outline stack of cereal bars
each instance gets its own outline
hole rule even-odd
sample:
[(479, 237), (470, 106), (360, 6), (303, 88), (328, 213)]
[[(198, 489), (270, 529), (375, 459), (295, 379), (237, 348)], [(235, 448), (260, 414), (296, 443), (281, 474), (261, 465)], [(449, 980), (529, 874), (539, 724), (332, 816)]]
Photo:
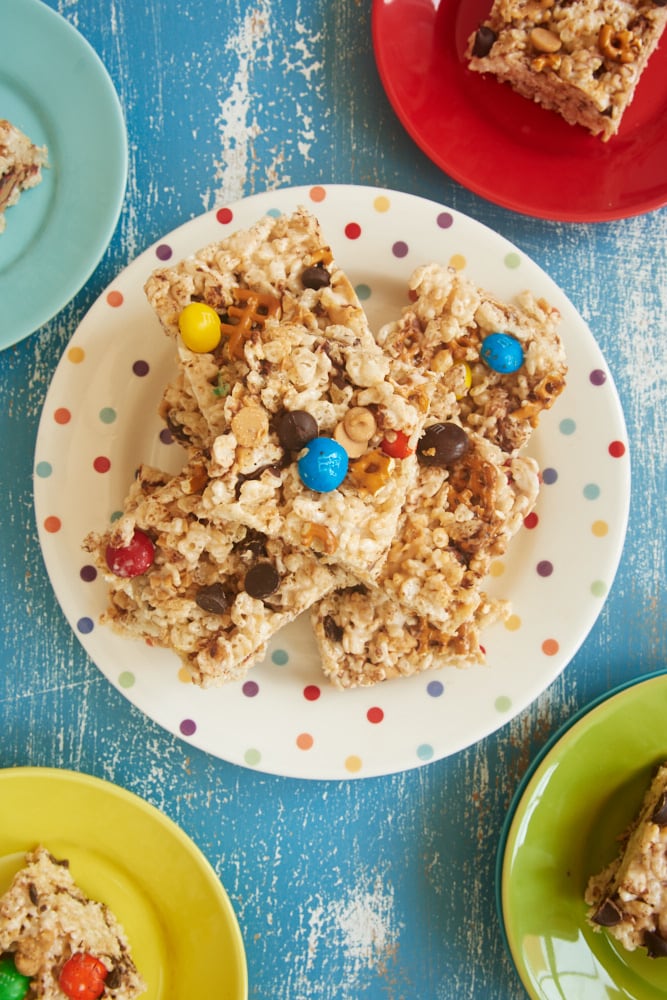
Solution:
[(109, 584), (109, 606), (103, 619), (124, 634), (175, 650), (198, 686), (210, 686), (237, 679), (265, 655), (267, 642), (281, 627), (309, 609), (325, 675), (339, 688), (360, 686), (449, 664), (466, 665), (483, 661), (479, 630), (508, 611), (503, 602), (490, 601), (482, 587), (492, 558), (501, 555), (536, 501), (539, 483), (536, 463), (521, 453), (540, 415), (564, 389), (566, 369), (556, 310), (526, 292), (512, 306), (497, 301), (452, 269), (433, 264), (417, 269), (409, 283), (409, 304), (398, 318), (374, 335), (349, 279), (336, 264), (316, 219), (303, 208), (286, 217), (268, 218), (150, 276), (144, 291), (177, 351), (176, 377), (164, 390), (159, 412), (189, 458), (176, 476), (142, 465), (129, 490), (122, 517), (103, 533), (91, 533), (84, 542)]

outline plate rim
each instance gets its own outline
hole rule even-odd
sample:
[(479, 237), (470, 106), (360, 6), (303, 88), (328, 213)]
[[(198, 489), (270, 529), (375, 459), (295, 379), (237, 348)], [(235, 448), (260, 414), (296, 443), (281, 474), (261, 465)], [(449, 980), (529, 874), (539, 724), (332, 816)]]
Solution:
[[(423, 135), (398, 97), (391, 73), (391, 61), (384, 55), (381, 31), (381, 19), (389, 3), (405, 4), (409, 0), (372, 0), (371, 19), (371, 31), (375, 63), (381, 85), (394, 113), (405, 130), (425, 156), (444, 173), (466, 189), (493, 204), (527, 217), (566, 223), (589, 223), (610, 222), (639, 216), (663, 209), (667, 204), (667, 182), (661, 187), (661, 193), (651, 196), (645, 195), (626, 207), (586, 208), (569, 209), (565, 207), (548, 209), (540, 206), (534, 200), (527, 202), (516, 196), (503, 196), (488, 183), (471, 183), (469, 173), (457, 164), (448, 163), (446, 157), (437, 154), (432, 145)], [(439, 9), (444, 0), (434, 0), (429, 6)]]
[[(86, 65), (87, 69), (94, 75), (104, 101), (104, 107), (96, 104), (96, 114), (101, 109), (104, 115), (108, 149), (114, 155), (105, 158), (105, 162), (113, 163), (114, 186), (106, 187), (104, 206), (96, 216), (97, 224), (94, 229), (86, 230), (89, 234), (82, 254), (77, 240), (74, 265), (69, 271), (69, 277), (52, 284), (50, 294), (22, 317), (12, 318), (11, 326), (0, 329), (0, 351), (17, 345), (56, 317), (81, 290), (95, 270), (108, 248), (118, 223), (124, 202), (129, 172), (129, 143), (124, 112), (119, 96), (109, 71), (96, 50), (84, 35), (61, 13), (40, 0), (4, 0), (7, 4), (6, 15), (14, 27), (28, 20), (34, 26), (35, 20), (54, 35), (57, 45), (60, 38)], [(46, 230), (53, 223), (46, 221)], [(51, 162), (49, 169), (53, 170), (55, 165)], [(10, 220), (14, 226), (18, 220)], [(49, 220), (53, 214), (49, 209)]]
[[(109, 796), (124, 803), (126, 807), (147, 819), (150, 824), (157, 824), (189, 857), (191, 862), (199, 869), (224, 916), (235, 960), (240, 989), (239, 1000), (248, 1000), (248, 971), (246, 950), (237, 915), (228, 892), (203, 851), (187, 833), (170, 817), (146, 798), (114, 782), (86, 771), (79, 771), (69, 767), (30, 765), (17, 765), (0, 768), (0, 788), (7, 782), (58, 782), (84, 791), (90, 789), (104, 797)], [(83, 844), (84, 849), (91, 849), (90, 845)]]
[[(419, 195), (376, 186), (345, 184), (328, 184), (325, 189), (331, 197), (335, 194), (338, 199), (349, 198), (351, 190), (358, 197), (370, 203), (373, 197), (390, 195), (411, 202), (419, 202), (431, 210), (450, 211), (465, 224), (487, 233), (492, 240), (504, 249), (517, 249), (527, 263), (551, 289), (555, 290), (563, 303), (567, 303), (573, 314), (588, 332), (586, 344), (588, 350), (597, 353), (602, 361), (606, 363), (598, 345), (583, 318), (571, 303), (566, 294), (556, 283), (528, 254), (518, 248), (509, 240), (486, 225), (458, 210), (449, 208), (441, 203)], [(222, 759), (263, 772), (288, 777), (317, 780), (366, 778), (399, 772), (421, 766), (433, 760), (438, 760), (460, 750), (489, 735), (504, 725), (544, 690), (544, 685), (537, 693), (527, 699), (518, 699), (511, 716), (499, 714), (495, 724), (486, 729), (482, 736), (475, 736), (464, 743), (444, 752), (440, 749), (431, 759), (393, 761), (381, 768), (377, 765), (359, 774), (341, 773), (327, 761), (314, 773), (308, 770), (309, 764), (304, 764), (301, 768), (289, 769), (282, 765), (244, 765), (243, 760), (228, 756), (200, 742), (192, 741), (194, 745)], [(630, 503), (630, 487), (631, 469), (628, 461), (616, 478), (622, 486), (622, 508), (618, 513), (619, 532), (613, 534), (613, 557), (610, 561), (610, 568), (604, 571), (608, 574), (610, 591), (619, 566), (626, 538)], [(261, 192), (230, 203), (224, 207), (233, 209), (239, 205), (252, 206), (257, 202), (263, 204), (265, 211), (269, 211), (267, 204), (280, 196), (283, 205), (279, 210), (286, 211), (284, 204), (289, 197), (291, 205), (307, 198), (308, 194), (320, 185), (312, 185), (288, 186), (275, 190)], [(175, 239), (177, 233), (185, 233), (189, 228), (200, 226), (205, 219), (211, 219), (220, 209), (213, 209), (186, 221), (152, 243), (116, 276), (116, 281), (139, 259), (154, 252), (163, 240)], [(613, 418), (618, 421), (618, 431), (627, 437), (627, 429), (617, 390), (611, 372), (609, 372), (609, 387), (613, 394)], [(571, 642), (572, 650), (566, 661), (550, 679), (548, 684), (563, 671), (588, 636), (600, 612), (601, 606), (575, 645)], [(49, 387), (42, 412), (35, 448), (35, 464), (38, 459), (43, 426), (47, 420), (47, 408), (51, 387)], [(44, 540), (40, 518), (40, 493), (36, 489), (34, 503), (40, 542)], [(178, 738), (184, 737), (178, 732), (163, 719), (151, 714), (151, 718)], [(108, 287), (93, 304), (91, 310), (98, 307), (106, 292)], [(86, 651), (84, 643), (84, 652), (95, 665), (95, 658)], [(114, 683), (106, 672), (98, 667), (110, 683)], [(83, 644), (81, 636), (74, 629), (76, 638)], [(63, 364), (67, 347), (58, 363)], [(159, 266), (151, 256), (152, 266)], [(132, 697), (122, 690), (124, 695), (133, 701)], [(376, 689), (364, 689), (370, 693)], [(317, 214), (317, 207), (312, 210)], [(50, 578), (52, 573), (47, 569)]]
[(508, 843), (520, 805), (531, 792), (531, 786), (551, 755), (565, 738), (600, 708), (613, 700), (622, 698), (628, 691), (659, 680), (667, 680), (667, 667), (621, 682), (609, 691), (603, 692), (583, 705), (552, 734), (533, 759), (518, 784), (513, 794), (502, 824), (495, 857), (494, 890), (496, 912), (505, 951), (517, 976), (532, 1000), (544, 1000), (543, 996), (534, 993), (530, 984), (525, 979), (517, 963), (510, 941), (505, 917), (504, 894), (506, 879), (505, 867)]

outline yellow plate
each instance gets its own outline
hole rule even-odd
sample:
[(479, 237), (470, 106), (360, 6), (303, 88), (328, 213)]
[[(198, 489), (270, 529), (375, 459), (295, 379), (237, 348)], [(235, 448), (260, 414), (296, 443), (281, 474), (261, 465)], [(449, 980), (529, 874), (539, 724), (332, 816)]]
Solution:
[(136, 964), (149, 987), (141, 1000), (192, 1000), (196, 997), (209, 997), (218, 1000), (247, 1000), (247, 971), (242, 938), (230, 900), (209, 863), (185, 833), (161, 812), (138, 797), (114, 785), (88, 775), (54, 768), (13, 768), (0, 771), (0, 892), (4, 892), (24, 859), (25, 852), (41, 843), (58, 858), (68, 858), (74, 879), (86, 894), (107, 904), (126, 930)]

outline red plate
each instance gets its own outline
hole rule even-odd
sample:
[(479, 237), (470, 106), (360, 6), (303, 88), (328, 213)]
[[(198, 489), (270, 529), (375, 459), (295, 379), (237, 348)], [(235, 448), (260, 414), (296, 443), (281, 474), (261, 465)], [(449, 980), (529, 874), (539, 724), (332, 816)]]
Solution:
[(490, 0), (373, 0), (373, 41), (379, 73), (388, 97), (401, 122), (422, 150), (445, 172), (471, 190), (497, 204), (528, 215), (563, 221), (605, 221), (639, 214), (667, 205), (667, 65), (665, 41), (652, 56), (617, 136), (606, 143), (519, 95), (503, 84), (468, 70), (464, 54), (468, 37), (490, 10)]

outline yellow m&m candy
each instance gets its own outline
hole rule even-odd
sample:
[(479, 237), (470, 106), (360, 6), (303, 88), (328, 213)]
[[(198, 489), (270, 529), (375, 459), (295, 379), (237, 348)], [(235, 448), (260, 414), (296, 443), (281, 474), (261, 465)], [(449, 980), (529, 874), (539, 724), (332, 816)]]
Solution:
[(191, 302), (181, 312), (178, 320), (180, 333), (186, 347), (196, 353), (207, 353), (215, 350), (221, 339), (221, 321), (216, 311), (205, 303)]

